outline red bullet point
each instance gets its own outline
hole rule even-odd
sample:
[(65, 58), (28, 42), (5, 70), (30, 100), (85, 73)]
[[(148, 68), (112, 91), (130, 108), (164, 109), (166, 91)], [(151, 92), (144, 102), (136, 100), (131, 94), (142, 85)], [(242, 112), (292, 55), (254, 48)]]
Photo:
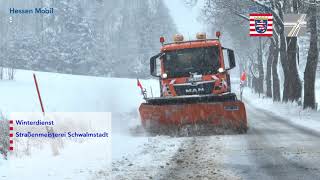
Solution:
[(9, 134), (10, 137), (13, 137), (13, 134)]
[(13, 151), (13, 147), (10, 147), (9, 150), (12, 151)]
[(9, 123), (12, 124), (13, 124), (13, 120), (10, 120)]
[(10, 144), (13, 144), (13, 140), (10, 140)]
[(10, 127), (10, 130), (13, 130), (13, 127)]

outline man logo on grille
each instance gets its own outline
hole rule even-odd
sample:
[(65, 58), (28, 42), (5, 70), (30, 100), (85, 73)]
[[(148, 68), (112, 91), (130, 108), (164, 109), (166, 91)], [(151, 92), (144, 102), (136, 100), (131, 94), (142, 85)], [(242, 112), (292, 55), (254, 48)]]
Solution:
[(203, 88), (193, 88), (191, 89), (187, 89), (185, 90), (187, 94), (188, 93), (194, 93), (203, 92), (206, 90)]

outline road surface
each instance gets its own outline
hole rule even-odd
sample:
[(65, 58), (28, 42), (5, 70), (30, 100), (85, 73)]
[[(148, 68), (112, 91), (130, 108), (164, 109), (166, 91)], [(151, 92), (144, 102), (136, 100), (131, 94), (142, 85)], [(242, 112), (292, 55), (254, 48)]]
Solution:
[(250, 127), (247, 134), (237, 135), (219, 135), (192, 137), (168, 137), (158, 136), (149, 138), (149, 142), (145, 144), (141, 151), (133, 157), (125, 157), (121, 160), (113, 163), (113, 171), (112, 175), (114, 179), (177, 179), (257, 179), (261, 180), (268, 179), (286, 179), (290, 180), (299, 179), (320, 179), (320, 133), (295, 125), (285, 119), (276, 116), (269, 112), (256, 108), (249, 104), (246, 104), (247, 108), (248, 119)]

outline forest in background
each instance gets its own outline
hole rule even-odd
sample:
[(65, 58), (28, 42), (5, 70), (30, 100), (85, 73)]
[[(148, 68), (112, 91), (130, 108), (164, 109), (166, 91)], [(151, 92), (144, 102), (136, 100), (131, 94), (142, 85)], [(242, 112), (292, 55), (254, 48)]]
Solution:
[[(35, 0), (31, 1), (11, 0), (9, 1), (0, 1), (0, 35), (1, 39), (0, 44), (0, 76), (4, 73), (2, 67), (10, 67), (18, 69), (25, 69), (64, 73), (103, 76), (128, 77), (146, 77), (149, 73), (148, 65), (150, 56), (159, 51), (160, 46), (159, 39), (160, 36), (171, 37), (177, 30), (168, 10), (163, 1), (159, 0), (132, 0), (128, 1), (122, 0), (113, 1), (93, 0), (61, 0), (57, 1), (47, 0)], [(36, 7), (50, 7), (54, 8), (54, 14), (43, 15), (35, 14), (27, 14), (23, 15), (15, 14), (9, 14), (9, 8), (24, 9), (33, 9)]]

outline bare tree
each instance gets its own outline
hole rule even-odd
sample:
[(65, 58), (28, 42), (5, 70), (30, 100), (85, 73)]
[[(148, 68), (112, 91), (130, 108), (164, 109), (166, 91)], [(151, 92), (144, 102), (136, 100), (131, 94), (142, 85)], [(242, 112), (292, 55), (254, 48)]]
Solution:
[(8, 80), (14, 80), (15, 72), (16, 72), (14, 68), (12, 67), (8, 68), (7, 69), (7, 74)]
[(4, 66), (0, 65), (0, 80), (4, 79), (3, 78), (3, 67)]
[(268, 56), (267, 60), (266, 75), (266, 96), (268, 97), (272, 97), (272, 82), (271, 78), (273, 57), (274, 57), (273, 55), (275, 48), (273, 43), (270, 43), (269, 48)]
[(293, 12), (293, 13), (297, 13), (295, 14), (299, 13), (299, 0), (292, 0)]
[(318, 41), (317, 26), (317, 20), (316, 16), (317, 12), (317, 5), (311, 3), (315, 3), (315, 0), (312, 0), (310, 5), (309, 3), (309, 22), (310, 34), (310, 45), (307, 58), (307, 62), (304, 73), (304, 100), (303, 107), (306, 108), (310, 108), (314, 109), (316, 108), (315, 95), (315, 82), (316, 72), (319, 54), (318, 46), (317, 45)]
[(273, 101), (279, 101), (281, 100), (280, 93), (280, 82), (278, 74), (278, 68), (279, 50), (279, 45), (278, 38), (273, 38), (276, 40), (271, 42), (272, 43), (274, 48), (272, 62), (272, 83)]
[(1, 117), (0, 124), (0, 156), (2, 155), (5, 159), (7, 156), (8, 150), (10, 145), (9, 144), (9, 135), (8, 137), (9, 131), (9, 122), (0, 112), (0, 119)]
[(259, 95), (263, 93), (264, 91), (264, 75), (263, 58), (263, 48), (264, 50), (263, 46), (265, 46), (261, 43), (263, 43), (260, 37), (259, 40), (259, 46), (257, 52), (257, 63), (258, 75), (257, 84), (258, 88), (257, 86), (257, 90), (259, 94)]

